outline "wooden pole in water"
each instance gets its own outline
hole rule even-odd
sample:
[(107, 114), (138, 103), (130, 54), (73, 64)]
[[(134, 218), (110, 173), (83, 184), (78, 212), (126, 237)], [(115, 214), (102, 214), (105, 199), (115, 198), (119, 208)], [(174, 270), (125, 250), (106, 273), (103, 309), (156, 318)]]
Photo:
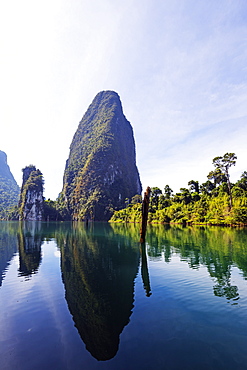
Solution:
[(142, 204), (142, 220), (140, 232), (140, 242), (143, 243), (145, 242), (145, 238), (147, 225), (148, 215), (149, 201), (150, 197), (151, 189), (150, 187), (147, 187), (146, 191), (144, 194), (144, 196)]

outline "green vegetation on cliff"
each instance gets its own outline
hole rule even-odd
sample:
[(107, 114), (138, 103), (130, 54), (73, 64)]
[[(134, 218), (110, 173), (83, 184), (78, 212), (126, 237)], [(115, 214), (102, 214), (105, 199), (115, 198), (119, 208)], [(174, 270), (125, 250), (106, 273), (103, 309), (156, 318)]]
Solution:
[[(188, 182), (189, 188), (180, 188), (180, 192), (173, 195), (172, 189), (167, 184), (163, 191), (157, 187), (151, 188), (152, 192), (150, 202), (148, 221), (152, 223), (169, 223), (169, 222), (189, 224), (212, 224), (216, 225), (229, 224), (247, 224), (247, 171), (244, 171), (240, 179), (235, 184), (230, 183), (229, 168), (236, 163), (236, 157), (234, 153), (227, 153), (222, 157), (218, 157), (214, 158), (213, 163), (216, 169), (208, 174), (208, 180), (200, 185), (198, 181), (192, 180)], [(113, 222), (139, 222), (141, 218), (141, 203), (134, 204), (132, 200), (127, 207), (114, 213), (110, 221)]]
[(66, 163), (62, 192), (59, 197), (59, 203), (61, 208), (65, 206), (67, 213), (72, 220), (108, 220), (115, 209), (121, 209), (124, 205), (125, 199), (141, 193), (141, 185), (138, 171), (136, 165), (135, 150), (135, 146), (132, 127), (123, 114), (122, 107), (118, 94), (112, 91), (103, 91), (97, 95), (83, 117), (74, 136), (71, 144), (69, 157)]
[(10, 213), (10, 209), (17, 205), (19, 196), (20, 189), (15, 180), (11, 172), (7, 163), (7, 155), (2, 151), (0, 151), (0, 220), (3, 219), (7, 218), (9, 213)]
[(44, 201), (43, 194), (43, 187), (44, 183), (43, 176), (40, 170), (35, 167), (36, 166), (30, 165), (23, 169), (23, 182), (20, 196), (18, 212), (19, 212), (19, 220), (42, 220), (44, 217), (44, 209), (43, 205)]

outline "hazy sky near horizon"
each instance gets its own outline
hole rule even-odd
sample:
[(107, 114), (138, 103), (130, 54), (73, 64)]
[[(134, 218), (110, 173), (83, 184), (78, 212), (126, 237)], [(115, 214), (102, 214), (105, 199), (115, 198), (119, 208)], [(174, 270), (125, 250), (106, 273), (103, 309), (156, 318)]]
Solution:
[(103, 90), (114, 90), (120, 95), (125, 116), (132, 124), (136, 143), (137, 163), (143, 187), (158, 186), (162, 189), (168, 183), (175, 192), (187, 185), (190, 179), (206, 182), (209, 171), (213, 169), (212, 159), (227, 152), (235, 152), (238, 158), (236, 166), (231, 169), (231, 180), (236, 181), (247, 168), (247, 4), (246, 0), (124, 0), (44, 0), (40, 2), (29, 0), (9, 0), (0, 3), (0, 119), (1, 125), (0, 150), (7, 152), (9, 168), (20, 186), (22, 179), (22, 168), (32, 163), (43, 172), (45, 182), (45, 194), (47, 198), (55, 199), (62, 188), (62, 180), (66, 160), (69, 154), (69, 147), (80, 120), (97, 93)]

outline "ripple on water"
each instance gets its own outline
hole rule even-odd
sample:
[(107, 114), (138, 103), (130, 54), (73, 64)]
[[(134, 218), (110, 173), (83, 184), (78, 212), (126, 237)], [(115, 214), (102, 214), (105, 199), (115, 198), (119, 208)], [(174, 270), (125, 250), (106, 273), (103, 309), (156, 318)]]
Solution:
[[(160, 297), (164, 296), (170, 299), (177, 300), (189, 309), (203, 312), (220, 314), (224, 315), (225, 312), (230, 310), (229, 306), (233, 305), (238, 306), (241, 302), (241, 306), (246, 308), (246, 283), (239, 274), (239, 270), (235, 271), (234, 279), (224, 283), (209, 275), (207, 266), (201, 265), (196, 269), (190, 268), (186, 262), (180, 260), (179, 256), (173, 256), (169, 264), (163, 261), (149, 261), (149, 274), (151, 285), (151, 289), (154, 296), (156, 294)], [(244, 293), (241, 295), (241, 290)], [(244, 282), (244, 287), (242, 286)]]

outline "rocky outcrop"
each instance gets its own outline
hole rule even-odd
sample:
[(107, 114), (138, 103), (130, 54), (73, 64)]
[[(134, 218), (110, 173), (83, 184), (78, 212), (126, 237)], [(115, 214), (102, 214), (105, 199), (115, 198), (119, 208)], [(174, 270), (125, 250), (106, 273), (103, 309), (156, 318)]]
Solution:
[(11, 180), (16, 186), (17, 184), (13, 176), (7, 163), (7, 157), (6, 153), (0, 150), (0, 177), (5, 178)]
[(20, 190), (13, 176), (7, 163), (7, 156), (5, 152), (1, 151), (0, 152), (0, 219), (2, 218), (6, 218), (8, 215), (8, 210), (12, 207), (17, 206)]
[(42, 221), (44, 214), (44, 208), (43, 185), (43, 176), (39, 169), (38, 171), (35, 166), (31, 165), (22, 169), (23, 173), (23, 181), (20, 198), (19, 205), (19, 220), (36, 221)]
[(136, 164), (135, 142), (131, 125), (124, 116), (120, 99), (117, 93), (112, 91), (101, 91), (95, 98), (83, 117), (73, 138), (70, 148), (70, 153), (66, 165), (63, 182), (63, 189), (59, 200), (66, 205), (68, 213), (73, 220), (108, 220), (115, 209), (122, 209), (125, 205), (126, 198), (131, 198), (137, 194), (141, 194), (141, 185), (138, 170)]

